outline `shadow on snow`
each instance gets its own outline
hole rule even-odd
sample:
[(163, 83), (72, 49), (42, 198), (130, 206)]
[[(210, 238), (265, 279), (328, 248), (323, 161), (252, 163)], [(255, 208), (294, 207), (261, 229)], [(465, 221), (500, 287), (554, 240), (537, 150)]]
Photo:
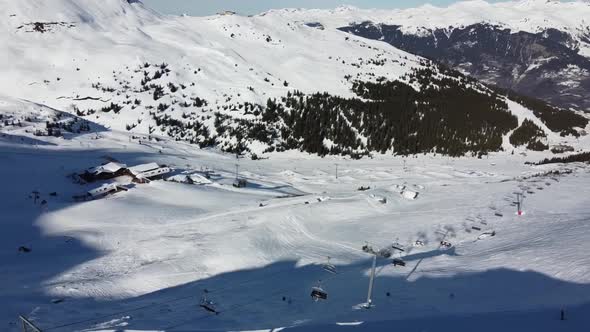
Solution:
[[(3, 288), (0, 292), (3, 304), (9, 304), (0, 315), (3, 322), (14, 322), (19, 312), (34, 317), (43, 331), (102, 330), (155, 330), (178, 331), (213, 330), (253, 330), (289, 327), (294, 330), (388, 330), (396, 328), (406, 331), (492, 331), (502, 330), (577, 331), (590, 324), (590, 319), (583, 311), (590, 307), (590, 285), (561, 281), (536, 272), (502, 269), (456, 274), (451, 271), (434, 271), (438, 276), (418, 275), (414, 281), (408, 281), (408, 273), (422, 274), (418, 263), (425, 259), (442, 255), (455, 256), (454, 250), (444, 251), (434, 250), (405, 256), (408, 267), (393, 267), (388, 260), (381, 261), (373, 297), (375, 306), (372, 310), (355, 309), (366, 297), (370, 259), (338, 267), (339, 274), (329, 274), (316, 265), (297, 266), (297, 261), (281, 261), (262, 267), (225, 273), (205, 279), (125, 300), (68, 299), (55, 305), (45, 291), (44, 282), (80, 264), (99, 257), (101, 253), (84, 245), (75, 239), (41, 234), (34, 223), (43, 211), (29, 196), (34, 189), (40, 191), (49, 211), (64, 209), (72, 205), (71, 195), (80, 191), (81, 186), (67, 180), (66, 175), (104, 161), (98, 156), (107, 154), (128, 164), (147, 162), (146, 154), (107, 151), (77, 152), (41, 151), (24, 149), (1, 150), (5, 157), (0, 165), (0, 173), (9, 174), (0, 190), (3, 234), (0, 246), (0, 272)], [(216, 302), (220, 315), (209, 314), (197, 305), (205, 288), (209, 291), (209, 299)], [(309, 292), (319, 279), (329, 295), (326, 302), (313, 302)], [(559, 308), (568, 305), (566, 322), (559, 321)], [(18, 253), (17, 248), (23, 245), (32, 247), (31, 253)], [(55, 198), (45, 195), (57, 189), (61, 190)], [(40, 164), (38, 157), (45, 154), (49, 157)], [(335, 325), (336, 321), (361, 325)], [(10, 323), (9, 329), (16, 329), (15, 323)]]

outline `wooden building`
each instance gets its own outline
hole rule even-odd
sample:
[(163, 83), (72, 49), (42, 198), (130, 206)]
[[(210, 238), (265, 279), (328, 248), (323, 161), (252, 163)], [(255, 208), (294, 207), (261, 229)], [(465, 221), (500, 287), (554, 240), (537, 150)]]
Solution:
[(121, 176), (130, 174), (125, 164), (114, 162), (110, 162), (105, 164), (88, 169), (84, 173), (79, 175), (80, 178), (89, 183), (101, 180), (107, 180), (115, 178)]

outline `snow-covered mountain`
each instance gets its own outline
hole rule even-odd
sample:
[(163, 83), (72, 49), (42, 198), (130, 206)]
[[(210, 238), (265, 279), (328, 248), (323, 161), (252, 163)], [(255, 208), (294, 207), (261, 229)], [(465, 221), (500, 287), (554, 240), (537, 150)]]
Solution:
[(425, 6), (404, 10), (364, 10), (346, 7), (331, 11), (274, 11), (272, 15), (283, 15), (322, 22), (327, 26), (334, 27), (364, 37), (384, 41), (404, 50), (436, 60), (486, 82), (542, 99), (562, 107), (589, 111), (590, 105), (585, 97), (590, 83), (590, 3), (580, 1), (566, 2), (541, 0), (491, 3), (477, 0), (456, 3), (448, 7)]
[(425, 5), (415, 8), (390, 10), (378, 9), (362, 9), (350, 6), (345, 6), (330, 10), (287, 9), (279, 10), (272, 10), (261, 15), (283, 16), (301, 20), (322, 22), (326, 27), (337, 28), (356, 23), (367, 21), (389, 25), (400, 25), (404, 34), (415, 35), (429, 35), (432, 30), (445, 29), (450, 33), (453, 29), (466, 27), (474, 24), (485, 23), (498, 26), (515, 31), (522, 31), (532, 33), (537, 33), (552, 29), (560, 30), (570, 35), (573, 40), (568, 45), (573, 49), (579, 49), (582, 55), (590, 56), (590, 42), (589, 38), (590, 28), (590, 3), (586, 1), (530, 0), (491, 2), (480, 0), (455, 2), (447, 7), (439, 7), (431, 5)]
[[(67, 111), (110, 128), (140, 134), (163, 135), (205, 146), (216, 146), (228, 151), (247, 150), (254, 156), (267, 152), (297, 149), (318, 154), (341, 153), (357, 156), (378, 152), (405, 154), (432, 152), (457, 155), (526, 148), (546, 149), (563, 141), (559, 134), (579, 136), (588, 120), (569, 112), (562, 112), (563, 116), (553, 117), (559, 110), (528, 103), (530, 118), (536, 121), (540, 135), (517, 141), (509, 137), (525, 119), (501, 91), (493, 91), (471, 79), (384, 43), (354, 36), (330, 27), (335, 22), (329, 14), (327, 28), (315, 16), (325, 17), (321, 11), (273, 11), (252, 17), (221, 15), (206, 17), (173, 17), (160, 15), (135, 2), (110, 0), (99, 5), (92, 1), (32, 1), (23, 2), (2, 1), (2, 11), (8, 15), (3, 23), (3, 55), (12, 61), (1, 63), (0, 68), (5, 75), (4, 94)], [(337, 21), (356, 17), (353, 9), (341, 8), (332, 12)], [(395, 93), (396, 86), (408, 93)], [(472, 98), (459, 91), (472, 91)], [(464, 116), (451, 117), (453, 111)]]
[[(228, 14), (205, 17), (163, 16), (132, 0), (0, 0), (0, 221), (0, 331), (21, 332), (25, 318), (43, 331), (390, 331), (581, 331), (590, 324), (590, 260), (586, 250), (590, 241), (590, 169), (588, 163), (590, 140), (587, 114), (557, 108), (535, 99), (494, 87), (379, 40), (360, 37), (340, 30), (373, 14), (375, 23), (393, 13), (342, 8), (331, 11), (281, 9), (250, 17)], [(249, 159), (225, 152), (249, 151)]]

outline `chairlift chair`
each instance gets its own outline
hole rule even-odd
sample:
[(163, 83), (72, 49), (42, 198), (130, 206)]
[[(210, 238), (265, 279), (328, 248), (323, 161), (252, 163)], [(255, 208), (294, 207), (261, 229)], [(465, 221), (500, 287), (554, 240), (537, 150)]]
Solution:
[(382, 248), (384, 249), (380, 249), (376, 254), (378, 256), (384, 258), (390, 258), (393, 254), (391, 250), (387, 248)]
[(321, 283), (319, 282), (318, 281), (318, 286), (312, 287), (311, 295), (312, 299), (316, 302), (320, 300), (327, 300), (328, 296), (328, 293), (321, 287)]
[(395, 258), (392, 260), (392, 264), (395, 266), (400, 266), (404, 267), (406, 266), (406, 262), (404, 261), (400, 258)]
[(441, 248), (451, 248), (452, 246), (453, 245), (449, 242), (444, 240), (440, 242), (440, 244)]
[(337, 269), (336, 269), (335, 265), (331, 264), (330, 261), (330, 257), (327, 257), (327, 262), (322, 265), (322, 269), (330, 273), (335, 274), (337, 273)]
[(201, 299), (199, 306), (205, 310), (212, 313), (217, 314), (215, 315), (219, 314), (213, 301), (209, 300), (208, 300), (206, 295), (207, 291), (205, 291)]
[(362, 250), (367, 253), (372, 253), (373, 255), (374, 251), (373, 248), (367, 243), (364, 246), (363, 244)]

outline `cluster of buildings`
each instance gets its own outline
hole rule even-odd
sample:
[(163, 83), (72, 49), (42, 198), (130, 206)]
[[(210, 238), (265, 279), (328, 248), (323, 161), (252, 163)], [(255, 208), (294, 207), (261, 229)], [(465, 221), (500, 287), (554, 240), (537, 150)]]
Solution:
[(74, 199), (80, 201), (97, 199), (122, 191), (128, 191), (133, 183), (141, 184), (164, 178), (163, 176), (172, 172), (170, 167), (158, 165), (157, 163), (150, 163), (137, 165), (130, 167), (121, 163), (112, 161), (105, 164), (91, 168), (80, 174), (75, 175), (80, 183), (91, 183), (109, 181), (83, 194), (74, 196)]

